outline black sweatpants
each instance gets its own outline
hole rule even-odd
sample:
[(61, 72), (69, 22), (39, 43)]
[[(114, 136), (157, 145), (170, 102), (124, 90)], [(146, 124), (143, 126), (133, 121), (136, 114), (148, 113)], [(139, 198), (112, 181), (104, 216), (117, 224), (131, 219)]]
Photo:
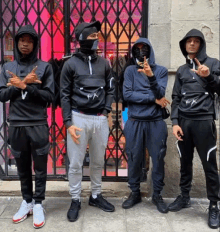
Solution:
[(193, 157), (194, 147), (196, 147), (204, 169), (206, 180), (207, 195), (209, 200), (216, 201), (220, 199), (218, 195), (219, 191), (219, 180), (217, 168), (216, 155), (216, 148), (217, 150), (216, 141), (217, 136), (215, 122), (212, 120), (203, 120), (199, 121), (180, 118), (179, 124), (183, 131), (183, 141), (178, 141), (177, 146), (180, 155), (181, 167), (181, 174), (180, 185), (181, 191), (183, 196), (189, 196), (189, 192), (191, 189), (191, 185), (193, 174), (192, 168), (194, 163), (192, 163)]
[[(46, 182), (47, 174), (47, 160), (49, 149), (49, 131), (47, 125), (39, 125), (39, 126), (9, 127), (9, 139), (12, 153), (16, 160), (18, 173), (21, 183), (21, 190), (23, 199), (29, 202), (33, 199), (38, 202), (40, 202), (45, 199)], [(32, 177), (32, 159), (33, 157), (35, 176), (35, 194), (33, 194)]]
[(159, 194), (164, 185), (164, 159), (166, 152), (167, 129), (166, 123), (162, 120), (158, 121), (140, 121), (129, 119), (125, 125), (124, 132), (126, 140), (126, 153), (128, 157), (128, 182), (130, 187), (133, 192), (137, 192), (140, 191), (140, 176), (142, 168), (143, 155), (145, 155), (145, 150), (147, 147), (150, 157), (151, 155), (153, 165), (152, 176), (154, 192)]

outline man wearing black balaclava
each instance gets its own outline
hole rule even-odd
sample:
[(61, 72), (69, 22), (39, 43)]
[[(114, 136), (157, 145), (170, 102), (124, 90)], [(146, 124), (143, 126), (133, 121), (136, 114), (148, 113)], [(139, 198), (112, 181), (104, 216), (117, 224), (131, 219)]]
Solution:
[(111, 73), (111, 69), (108, 61), (96, 54), (98, 43), (98, 33), (101, 28), (101, 22), (97, 21), (92, 23), (88, 23), (84, 22), (76, 27), (75, 32), (76, 39), (79, 41), (80, 47), (79, 51), (72, 56), (65, 64), (62, 70), (60, 86), (61, 86), (61, 104), (63, 111), (64, 122), (68, 130), (67, 137), (67, 142), (68, 156), (70, 161), (69, 170), (69, 179), (70, 193), (72, 197), (72, 202), (67, 214), (68, 220), (72, 222), (77, 220), (81, 206), (80, 198), (81, 192), (82, 168), (87, 146), (89, 144), (90, 165), (91, 193), (89, 200), (89, 205), (98, 207), (107, 212), (113, 212), (115, 207), (102, 197), (101, 192), (101, 181), (104, 162), (105, 149), (107, 145), (109, 130), (107, 115), (111, 110), (111, 106), (113, 99), (114, 90), (113, 79)]
[[(27, 25), (20, 28), (15, 37), (15, 60), (4, 64), (2, 70), (0, 77), (0, 101), (5, 102), (10, 100), (9, 119), (10, 124), (9, 129), (9, 139), (11, 147), (11, 151), (16, 161), (18, 174), (21, 184), (21, 189), (23, 200), (18, 212), (13, 217), (13, 223), (19, 223), (26, 219), (28, 214), (33, 214), (33, 225), (36, 229), (45, 225), (45, 217), (42, 202), (45, 198), (47, 171), (47, 160), (50, 146), (49, 139), (49, 133), (47, 121), (47, 106), (53, 100), (54, 94), (54, 80), (52, 68), (50, 64), (37, 58), (38, 48), (38, 36), (32, 25)], [(32, 175), (32, 158), (34, 163), (33, 168), (35, 172), (35, 192), (33, 192)]]
[(126, 68), (124, 75), (123, 92), (123, 96), (128, 105), (128, 120), (125, 125), (124, 132), (126, 140), (126, 153), (128, 157), (128, 179), (129, 186), (132, 192), (127, 200), (122, 205), (123, 208), (128, 209), (141, 202), (140, 183), (141, 165), (143, 158), (144, 152), (147, 148), (152, 159), (153, 165), (152, 176), (154, 193), (153, 191), (152, 201), (157, 207), (158, 211), (162, 213), (166, 213), (169, 211), (160, 194), (164, 185), (164, 159), (166, 152), (167, 128), (163, 115), (162, 108), (166, 107), (169, 102), (165, 97), (165, 93), (168, 79), (168, 72), (166, 68), (155, 64), (154, 51), (148, 39), (144, 38), (141, 38), (137, 40), (132, 48), (132, 54), (135, 64)]
[(174, 202), (169, 205), (169, 211), (178, 211), (184, 208), (190, 207), (190, 192), (192, 184), (193, 172), (193, 158), (194, 148), (196, 148), (202, 163), (205, 174), (206, 180), (207, 196), (210, 201), (208, 223), (209, 227), (214, 228), (219, 228), (219, 211), (218, 207), (219, 195), (219, 178), (216, 157), (217, 144), (216, 146), (217, 132), (215, 121), (217, 118), (217, 108), (215, 104), (216, 94), (220, 95), (220, 63), (218, 59), (210, 58), (206, 53), (206, 43), (205, 38), (202, 32), (196, 29), (191, 29), (179, 43), (182, 53), (186, 59), (186, 63), (178, 68), (172, 94), (172, 107), (171, 116), (173, 128), (173, 133), (177, 139), (177, 147), (180, 157), (180, 161), (181, 167), (180, 171), (181, 175), (180, 182), (181, 193)]

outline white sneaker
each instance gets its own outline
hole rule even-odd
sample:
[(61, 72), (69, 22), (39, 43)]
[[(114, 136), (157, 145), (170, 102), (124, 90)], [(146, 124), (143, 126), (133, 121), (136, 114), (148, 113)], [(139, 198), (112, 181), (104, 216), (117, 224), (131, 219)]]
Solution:
[(12, 219), (14, 223), (18, 223), (21, 222), (26, 219), (28, 214), (32, 214), (33, 212), (34, 201), (33, 201), (30, 203), (28, 203), (24, 200), (23, 200), (20, 207), (18, 211), (13, 217), (13, 219)]
[(44, 208), (43, 209), (42, 204), (35, 204), (33, 208), (33, 224), (34, 228), (39, 228), (43, 227), (45, 223), (45, 219)]

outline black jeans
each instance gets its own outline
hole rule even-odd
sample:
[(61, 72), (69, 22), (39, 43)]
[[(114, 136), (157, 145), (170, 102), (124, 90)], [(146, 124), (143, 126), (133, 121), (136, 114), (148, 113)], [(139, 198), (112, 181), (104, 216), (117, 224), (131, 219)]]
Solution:
[[(49, 149), (49, 133), (47, 125), (40, 125), (38, 126), (12, 127), (9, 127), (9, 139), (12, 153), (16, 160), (19, 178), (21, 182), (21, 190), (23, 199), (29, 202), (33, 199), (36, 201), (40, 202), (45, 199), (46, 182), (47, 174), (47, 161)], [(35, 175), (35, 194), (33, 194), (32, 177), (32, 159), (33, 159)]]
[(193, 157), (194, 147), (196, 147), (204, 169), (206, 180), (207, 195), (209, 200), (215, 201), (219, 201), (220, 199), (218, 195), (219, 193), (219, 180), (217, 168), (216, 155), (216, 138), (217, 138), (215, 122), (212, 120), (200, 120), (202, 121), (190, 120), (181, 118), (179, 121), (179, 124), (182, 129), (184, 134), (183, 141), (178, 141), (177, 145), (179, 149), (180, 154), (181, 168), (180, 173), (181, 171), (180, 187), (183, 195), (188, 196), (191, 189), (191, 185), (193, 174), (192, 167), (193, 169)]

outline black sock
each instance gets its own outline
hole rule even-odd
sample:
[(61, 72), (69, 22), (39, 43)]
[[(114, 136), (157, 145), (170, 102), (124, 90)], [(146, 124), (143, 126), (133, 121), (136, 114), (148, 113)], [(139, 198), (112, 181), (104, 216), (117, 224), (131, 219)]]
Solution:
[(210, 201), (210, 207), (215, 206), (217, 206), (217, 201)]
[(35, 201), (35, 204), (42, 204), (42, 201)]
[(182, 192), (181, 195), (185, 198), (189, 198), (189, 193), (187, 192)]
[(153, 195), (156, 196), (160, 195), (160, 191), (154, 191)]
[(28, 203), (31, 203), (32, 201), (32, 199), (31, 199), (24, 200)]

